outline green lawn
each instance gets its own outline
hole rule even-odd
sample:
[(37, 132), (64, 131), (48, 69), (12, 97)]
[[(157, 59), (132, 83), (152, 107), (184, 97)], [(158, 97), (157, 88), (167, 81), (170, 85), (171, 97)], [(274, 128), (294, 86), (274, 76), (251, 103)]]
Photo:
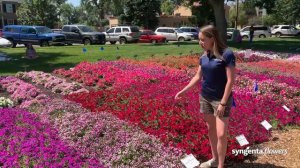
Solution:
[[(45, 48), (37, 47), (35, 48), (38, 54), (39, 58), (33, 60), (29, 60), (22, 58), (25, 54), (25, 47), (15, 48), (2, 48), (0, 51), (10, 56), (16, 60), (5, 62), (0, 62), (0, 75), (12, 75), (19, 71), (23, 71), (38, 70), (46, 72), (50, 72), (57, 68), (68, 68), (73, 67), (80, 62), (85, 61), (89, 61), (94, 62), (100, 59), (107, 60), (114, 60), (120, 57), (124, 58), (143, 59), (151, 58), (153, 56), (158, 57), (187, 55), (191, 53), (201, 53), (202, 51), (197, 42), (186, 42), (179, 45), (178, 47), (177, 43), (170, 43), (161, 45), (143, 44), (110, 45), (110, 44), (103, 46), (105, 50), (101, 51), (99, 45), (87, 46), (61, 46), (43, 47)], [(256, 50), (264, 50), (280, 52), (296, 53), (300, 50), (296, 51), (296, 48), (300, 48), (300, 38), (267, 38), (265, 39), (256, 39), (251, 47), (247, 41), (240, 44), (236, 44), (231, 42), (227, 43), (232, 49), (237, 50), (250, 48), (254, 48)], [(81, 52), (83, 47), (87, 49), (86, 53)], [(116, 49), (118, 45), (119, 50)]]

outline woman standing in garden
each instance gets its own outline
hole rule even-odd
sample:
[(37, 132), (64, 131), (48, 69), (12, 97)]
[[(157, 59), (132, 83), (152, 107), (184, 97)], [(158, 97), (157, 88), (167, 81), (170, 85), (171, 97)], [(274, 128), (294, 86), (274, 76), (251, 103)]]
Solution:
[(201, 164), (200, 167), (214, 167), (223, 168), (224, 164), (227, 147), (227, 132), (230, 112), (233, 99), (232, 96), (232, 89), (235, 77), (235, 57), (233, 53), (223, 42), (220, 37), (216, 28), (211, 25), (209, 25), (202, 28), (199, 34), (199, 43), (205, 52), (200, 58), (198, 71), (189, 83), (189, 84), (176, 94), (175, 99), (178, 99), (185, 93), (203, 79), (201, 84), (200, 105), (200, 112), (204, 114), (204, 119), (206, 122), (208, 129), (208, 134), (213, 158)]

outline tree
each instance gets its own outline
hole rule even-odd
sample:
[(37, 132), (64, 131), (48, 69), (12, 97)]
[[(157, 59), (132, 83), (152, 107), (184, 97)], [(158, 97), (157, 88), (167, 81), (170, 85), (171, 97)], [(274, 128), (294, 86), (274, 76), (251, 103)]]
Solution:
[(167, 15), (172, 15), (174, 11), (175, 7), (175, 3), (173, 1), (169, 0), (163, 0), (162, 4), (161, 5), (161, 12)]
[(60, 16), (62, 24), (72, 24), (79, 23), (80, 21), (80, 7), (75, 7), (71, 4), (67, 3), (63, 4), (62, 4), (60, 8)]
[(55, 27), (54, 26), (59, 20), (58, 15), (59, 17), (59, 8), (61, 4), (65, 3), (66, 0), (23, 0), (18, 9), (17, 12), (18, 19), (21, 24), (38, 25), (42, 25), (47, 26), (51, 28)]
[[(239, 11), (238, 22), (241, 27), (242, 27), (247, 24), (248, 24), (248, 18), (246, 14), (246, 11), (243, 4), (242, 3), (239, 7)], [(231, 27), (235, 26), (234, 25), (234, 23), (236, 19), (236, 6), (232, 7), (231, 6), (229, 13), (229, 22), (231, 23)]]
[(201, 6), (193, 6), (193, 4), (191, 3), (187, 5), (190, 6), (192, 10), (193, 15), (197, 16), (196, 17), (196, 24), (200, 27), (206, 24), (208, 24), (212, 22), (215, 22), (214, 12), (212, 6), (206, 1), (201, 4)]
[[(208, 2), (212, 7), (214, 12), (215, 22), (216, 27), (220, 34), (223, 41), (226, 42), (227, 36), (226, 30), (227, 26), (226, 20), (225, 17), (224, 0), (189, 0), (188, 3), (190, 4), (194, 4), (194, 2), (199, 2), (200, 6), (199, 7), (205, 8), (202, 10), (207, 10), (206, 8), (201, 5), (204, 4)], [(177, 0), (177, 2), (182, 4), (188, 2), (185, 0)]]
[(106, 13), (108, 12), (107, 9), (109, 9), (110, 1), (108, 0), (81, 0), (81, 5), (86, 13), (84, 14), (86, 15), (85, 18), (87, 23), (91, 23), (94, 25), (98, 26), (102, 26), (101, 21), (106, 18), (104, 18)]
[(298, 0), (276, 0), (275, 2), (274, 15), (280, 23), (289, 24), (296, 24), (296, 22), (300, 20), (300, 1)]
[(135, 25), (141, 26), (148, 29), (154, 29), (158, 24), (158, 19), (157, 14), (161, 12), (160, 9), (160, 4), (161, 6), (160, 0), (127, 0), (125, 6), (125, 10), (123, 18), (126, 22)]
[(298, 21), (300, 20), (300, 1), (298, 0), (245, 0), (245, 2), (246, 4), (255, 6), (261, 8), (265, 8), (267, 11), (267, 13), (273, 15), (272, 17), (276, 18), (276, 20), (280, 23), (290, 24), (294, 24)]
[(279, 23), (276, 17), (274, 17), (276, 16), (272, 14), (270, 15), (263, 16), (263, 25), (268, 26), (272, 26), (278, 24), (279, 24)]

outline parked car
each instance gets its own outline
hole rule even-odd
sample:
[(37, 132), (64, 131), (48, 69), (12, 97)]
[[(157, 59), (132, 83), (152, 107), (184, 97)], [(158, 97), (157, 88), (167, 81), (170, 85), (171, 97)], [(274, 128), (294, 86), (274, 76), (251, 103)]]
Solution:
[(141, 31), (141, 35), (139, 41), (139, 42), (144, 43), (150, 43), (154, 44), (159, 43), (165, 43), (166, 41), (166, 37), (161, 35), (157, 35), (151, 30), (143, 30)]
[(66, 37), (66, 43), (70, 45), (74, 43), (84, 44), (85, 45), (98, 44), (102, 44), (102, 45), (106, 43), (106, 37), (104, 33), (95, 31), (89, 27), (85, 25), (63, 25), (61, 33), (64, 34)]
[(14, 47), (18, 44), (25, 44), (25, 45), (29, 43), (33, 44), (37, 44), (41, 46), (47, 46), (55, 44), (65, 44), (65, 37), (63, 34), (53, 33), (52, 30), (47, 27), (43, 26), (35, 26), (15, 25), (9, 25), (4, 27), (3, 32), (3, 37), (10, 41), (12, 45), (10, 46)]
[(111, 28), (106, 32), (106, 41), (108, 41), (112, 44), (115, 44), (118, 40), (120, 44), (124, 44), (128, 42), (138, 42), (138, 41), (140, 37), (141, 33), (138, 27), (136, 26), (119, 26)]
[(186, 33), (189, 33), (193, 35), (193, 39), (198, 39), (199, 29), (200, 28), (194, 27), (180, 27), (180, 30)]
[(235, 29), (236, 28), (227, 28), (227, 39), (231, 39), (233, 32)]
[(0, 47), (11, 47), (12, 43), (8, 40), (4, 38), (0, 37)]
[(52, 29), (52, 32), (55, 33), (61, 33), (62, 29)]
[[(256, 25), (258, 26), (254, 26), (254, 37), (264, 38), (272, 36), (271, 35), (271, 29), (269, 27), (265, 26), (264, 26)], [(240, 32), (241, 32), (241, 35), (243, 39), (250, 38), (250, 26), (245, 26), (247, 27), (242, 28)]]
[(300, 36), (300, 30), (295, 27), (291, 25), (276, 25), (272, 27), (272, 35), (276, 35), (274, 36), (279, 37), (283, 35), (288, 36)]
[(188, 41), (192, 40), (193, 36), (192, 34), (188, 33), (186, 33), (180, 30), (180, 29), (169, 27), (160, 27), (156, 29), (155, 32), (158, 35), (162, 35), (166, 37), (167, 41)]

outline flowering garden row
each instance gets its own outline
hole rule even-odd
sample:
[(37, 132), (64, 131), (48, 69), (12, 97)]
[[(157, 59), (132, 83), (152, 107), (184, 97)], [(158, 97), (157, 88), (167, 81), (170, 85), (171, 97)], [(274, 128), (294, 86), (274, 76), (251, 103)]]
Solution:
[[(114, 114), (120, 118), (136, 124), (145, 131), (159, 137), (164, 143), (171, 143), (180, 148), (197, 155), (199, 158), (204, 157), (210, 157), (210, 150), (206, 134), (206, 128), (201, 116), (198, 112), (199, 107), (197, 89), (187, 94), (186, 98), (180, 101), (175, 101), (174, 96), (180, 89), (186, 85), (189, 80), (188, 76), (185, 72), (170, 68), (165, 68), (151, 63), (147, 66), (145, 62), (141, 64), (137, 63), (129, 63), (124, 61), (110, 62), (103, 61), (93, 64), (83, 62), (71, 70), (67, 70), (59, 69), (54, 72), (87, 85), (100, 87), (100, 91), (92, 91), (88, 93), (74, 94), (66, 96), (69, 99), (80, 103), (87, 108), (97, 112), (107, 111)], [(229, 143), (228, 156), (234, 159), (243, 159), (243, 155), (237, 158), (230, 155), (231, 149), (240, 148), (233, 137), (243, 133), (251, 143), (258, 143), (268, 140), (268, 136), (263, 128), (260, 124), (261, 121), (266, 120), (273, 123), (278, 123), (279, 126), (299, 124), (300, 119), (298, 114), (293, 110), (289, 113), (282, 108), (282, 102), (274, 99), (272, 91), (262, 94), (258, 94), (242, 87), (236, 87), (234, 93), (237, 106), (232, 112)], [(93, 79), (88, 82), (84, 79)]]
[(65, 95), (73, 93), (88, 92), (88, 90), (82, 87), (79, 83), (73, 82), (72, 83), (68, 82), (64, 79), (54, 76), (48, 73), (46, 73), (39, 71), (31, 71), (29, 72), (20, 72), (16, 74), (16, 76), (25, 80), (29, 80), (36, 84), (41, 85), (48, 89), (52, 89), (50, 90), (55, 93), (59, 93)]
[[(37, 113), (42, 123), (48, 123), (57, 130), (58, 137), (62, 139), (63, 142), (80, 153), (83, 158), (90, 160), (94, 158), (98, 158), (97, 162), (103, 162), (104, 165), (110, 167), (133, 167), (137, 166), (148, 167), (159, 167), (160, 165), (164, 165), (168, 167), (181, 167), (179, 160), (182, 156), (182, 152), (176, 149), (165, 146), (154, 137), (144, 133), (135, 127), (130, 126), (124, 121), (120, 120), (108, 113), (104, 112), (100, 114), (94, 114), (76, 104), (66, 100), (58, 99), (52, 99), (48, 96), (46, 94), (42, 100), (35, 98), (42, 94), (36, 87), (13, 77), (5, 77), (0, 80), (1, 86), (13, 95), (18, 95), (18, 93), (22, 93), (22, 97), (26, 97), (26, 99), (20, 99), (17, 101), (21, 104), (25, 101), (30, 101), (35, 99), (37, 100), (26, 107), (29, 111)], [(31, 160), (38, 157), (33, 154), (27, 157)], [(12, 155), (13, 158), (23, 154), (17, 153)], [(42, 160), (40, 160), (41, 164), (46, 163)], [(33, 92), (38, 94), (33, 95), (31, 93)], [(56, 158), (60, 156), (52, 156), (54, 158)]]
[(102, 167), (100, 163), (95, 159), (87, 159), (82, 155), (71, 147), (66, 146), (58, 137), (58, 132), (48, 124), (42, 123), (36, 115), (24, 110), (8, 108), (4, 109), (0, 109), (0, 166), (9, 167), (79, 167)]

